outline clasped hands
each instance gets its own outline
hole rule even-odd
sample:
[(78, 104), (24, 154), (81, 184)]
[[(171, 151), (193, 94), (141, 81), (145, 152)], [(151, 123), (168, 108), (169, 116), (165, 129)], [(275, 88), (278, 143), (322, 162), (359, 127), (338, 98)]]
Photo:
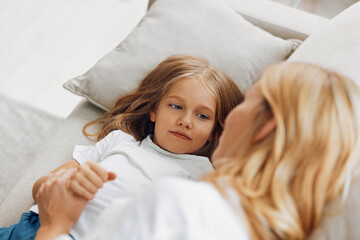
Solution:
[(102, 187), (105, 182), (116, 178), (116, 174), (112, 172), (108, 172), (96, 162), (88, 161), (87, 163), (76, 168), (62, 169), (54, 173), (50, 173), (48, 179), (40, 187), (36, 196), (36, 200), (39, 210), (40, 223), (41, 227), (38, 232), (37, 239), (43, 239), (42, 235), (46, 237), (45, 239), (51, 239), (51, 236), (56, 236), (65, 233), (65, 234), (69, 233), (73, 225), (77, 221), (89, 200), (93, 199), (98, 189)]

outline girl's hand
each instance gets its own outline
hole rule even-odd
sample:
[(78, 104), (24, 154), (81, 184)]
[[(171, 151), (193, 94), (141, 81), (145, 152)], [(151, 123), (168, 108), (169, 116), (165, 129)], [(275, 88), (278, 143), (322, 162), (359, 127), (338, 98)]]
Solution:
[(36, 239), (53, 239), (50, 237), (65, 233), (69, 233), (73, 225), (79, 218), (88, 201), (81, 197), (74, 195), (69, 189), (69, 185), (72, 177), (77, 170), (74, 168), (73, 168), (59, 170), (58, 172), (51, 174), (48, 180), (42, 184), (36, 196), (36, 202), (38, 202), (40, 223), (41, 226), (37, 234)]
[(70, 190), (77, 195), (89, 200), (93, 199), (98, 189), (102, 187), (105, 182), (116, 178), (116, 174), (112, 172), (107, 172), (102, 166), (97, 163), (92, 161), (88, 161), (88, 162), (80, 166), (72, 178), (70, 184)]

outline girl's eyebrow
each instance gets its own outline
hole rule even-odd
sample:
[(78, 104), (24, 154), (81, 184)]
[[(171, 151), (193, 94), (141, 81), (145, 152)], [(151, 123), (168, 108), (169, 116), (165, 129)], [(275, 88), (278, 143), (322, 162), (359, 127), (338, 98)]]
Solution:
[[(203, 104), (201, 104), (199, 108), (204, 109), (208, 111), (213, 114), (215, 114), (215, 112), (209, 107)], [(174, 98), (178, 99), (182, 101), (183, 101), (187, 100), (182, 97), (177, 95), (171, 95), (166, 98)]]

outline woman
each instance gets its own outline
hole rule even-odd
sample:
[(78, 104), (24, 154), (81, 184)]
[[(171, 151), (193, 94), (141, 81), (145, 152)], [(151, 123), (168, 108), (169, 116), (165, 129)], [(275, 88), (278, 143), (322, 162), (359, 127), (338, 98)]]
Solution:
[[(183, 179), (169, 179), (159, 182), (150, 190), (129, 203), (115, 202), (99, 220), (99, 225), (95, 226), (88, 238), (145, 239), (303, 239), (310, 235), (317, 226), (324, 214), (326, 204), (337, 197), (346, 196), (346, 188), (353, 178), (353, 172), (358, 167), (360, 114), (358, 110), (360, 90), (352, 81), (341, 75), (310, 64), (302, 63), (283, 63), (268, 68), (258, 83), (246, 94), (245, 101), (239, 105), (228, 115), (220, 142), (212, 157), (215, 171), (205, 176), (202, 183)], [(42, 186), (37, 197), (40, 207), (40, 215), (41, 227), (37, 235), (38, 239), (47, 238), (68, 232), (78, 215), (73, 206), (77, 204), (76, 210), (81, 212), (82, 201), (67, 193), (66, 187), (72, 172), (63, 172)]]

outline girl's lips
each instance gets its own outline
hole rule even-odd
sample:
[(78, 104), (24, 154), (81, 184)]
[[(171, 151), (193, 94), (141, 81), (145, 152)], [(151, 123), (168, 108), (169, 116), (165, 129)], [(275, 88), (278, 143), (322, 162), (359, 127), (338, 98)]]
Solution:
[(177, 132), (173, 132), (171, 131), (172, 134), (177, 137), (184, 140), (191, 140), (188, 136), (182, 133)]

